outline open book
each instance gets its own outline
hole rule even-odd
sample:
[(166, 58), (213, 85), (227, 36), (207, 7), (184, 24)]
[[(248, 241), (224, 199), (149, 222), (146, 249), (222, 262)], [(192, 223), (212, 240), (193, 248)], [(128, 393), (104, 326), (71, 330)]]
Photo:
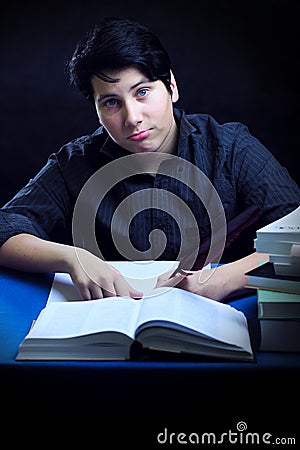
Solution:
[(90, 301), (76, 300), (74, 296), (76, 291), (72, 290), (68, 274), (56, 274), (61, 287), (64, 277), (67, 289), (61, 290), (59, 295), (63, 296), (62, 292), (68, 293), (69, 298), (60, 298), (56, 301), (55, 280), (46, 306), (42, 311), (19, 347), (17, 360), (127, 360), (132, 358), (132, 349), (138, 347), (141, 351), (150, 349), (166, 352), (172, 352), (238, 360), (254, 360), (247, 320), (244, 314), (227, 304), (221, 303), (183, 290), (175, 287), (155, 290), (150, 295), (137, 300), (126, 297), (114, 297)]

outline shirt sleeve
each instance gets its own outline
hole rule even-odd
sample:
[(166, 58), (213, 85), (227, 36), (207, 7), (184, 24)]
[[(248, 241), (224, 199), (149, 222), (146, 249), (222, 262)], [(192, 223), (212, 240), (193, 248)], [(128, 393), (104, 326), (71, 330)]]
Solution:
[(71, 201), (66, 184), (55, 155), (53, 155), (48, 161), (44, 168), (37, 174), (35, 178), (31, 179), (26, 186), (19, 191), (14, 198), (4, 205), (0, 210), (0, 245), (13, 236), (22, 233), (28, 233), (47, 240), (51, 240), (58, 229), (62, 230), (66, 230), (70, 215), (71, 207)]
[(261, 213), (259, 221), (259, 226), (263, 226), (285, 215), (300, 205), (300, 191), (299, 187), (289, 174), (289, 173), (260, 141), (249, 133), (248, 128), (242, 125), (235, 144), (236, 151), (234, 154), (234, 171), (238, 195), (242, 198), (245, 205), (249, 206), (254, 204), (260, 208)]

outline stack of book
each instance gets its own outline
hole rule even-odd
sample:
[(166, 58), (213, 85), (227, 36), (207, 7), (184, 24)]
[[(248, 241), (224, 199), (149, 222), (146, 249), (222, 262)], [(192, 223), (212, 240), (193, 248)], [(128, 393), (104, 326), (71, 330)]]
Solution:
[(258, 305), (258, 318), (260, 322), (261, 336), (260, 351), (287, 351), (296, 352), (300, 351), (300, 206), (282, 218), (258, 230), (254, 244), (257, 252), (269, 254), (269, 261), (246, 273), (248, 280), (247, 286), (257, 289)]

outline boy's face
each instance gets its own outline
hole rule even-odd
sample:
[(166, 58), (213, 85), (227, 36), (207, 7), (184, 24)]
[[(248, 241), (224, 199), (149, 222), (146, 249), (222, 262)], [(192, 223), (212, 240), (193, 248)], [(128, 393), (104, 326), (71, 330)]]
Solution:
[(118, 71), (104, 72), (107, 75), (120, 80), (115, 83), (106, 82), (95, 76), (91, 80), (94, 93), (94, 98), (97, 114), (101, 123), (115, 142), (122, 147), (133, 153), (151, 152), (174, 153), (176, 144), (177, 129), (173, 114), (172, 98), (166, 87), (161, 80), (150, 82), (137, 68), (131, 67)]

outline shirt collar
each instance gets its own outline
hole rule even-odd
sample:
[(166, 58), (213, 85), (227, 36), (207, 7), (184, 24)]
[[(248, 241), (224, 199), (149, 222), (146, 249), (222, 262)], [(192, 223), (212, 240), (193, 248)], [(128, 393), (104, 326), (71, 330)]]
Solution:
[(174, 114), (175, 120), (179, 129), (178, 149), (177, 154), (179, 157), (183, 157), (184, 158), (188, 149), (188, 144), (187, 146), (188, 138), (191, 134), (192, 134), (198, 130), (191, 124), (191, 123), (188, 119), (187, 115), (186, 114), (183, 110), (176, 108), (174, 108)]
[[(113, 141), (109, 135), (107, 135), (107, 136), (101, 148), (100, 147), (100, 152), (104, 153), (110, 157), (112, 159), (116, 159), (132, 154), (132, 153), (125, 149), (120, 146)], [(107, 134), (103, 127), (99, 127), (103, 130), (100, 130), (105, 134)]]

